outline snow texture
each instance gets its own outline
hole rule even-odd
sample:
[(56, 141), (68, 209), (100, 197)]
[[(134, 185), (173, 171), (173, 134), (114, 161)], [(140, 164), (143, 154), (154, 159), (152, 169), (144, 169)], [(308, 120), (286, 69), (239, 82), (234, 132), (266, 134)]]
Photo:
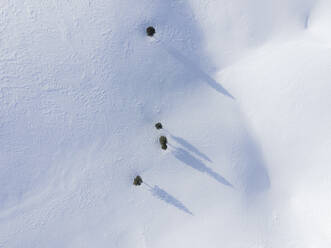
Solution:
[[(331, 131), (331, 2), (327, 0), (143, 0), (139, 1), (123, 0), (70, 0), (66, 1), (4, 0), (0, 2), (0, 248), (76, 247), (157, 248), (207, 247), (292, 248), (331, 247), (331, 171), (330, 167)], [(158, 141), (161, 134), (168, 138), (168, 150), (162, 150)], [(133, 180), (139, 174), (145, 182), (140, 186), (133, 186)], [(156, 31), (153, 37), (146, 36), (147, 26), (154, 26)], [(164, 129), (158, 130), (153, 126), (160, 120)]]

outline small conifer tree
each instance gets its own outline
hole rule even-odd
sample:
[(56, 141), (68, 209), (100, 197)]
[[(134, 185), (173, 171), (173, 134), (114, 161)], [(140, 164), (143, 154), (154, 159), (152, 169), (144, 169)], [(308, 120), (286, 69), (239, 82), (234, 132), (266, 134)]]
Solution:
[(158, 129), (158, 130), (163, 128), (162, 124), (159, 122), (155, 124), (156, 129)]
[(153, 26), (149, 26), (146, 30), (147, 35), (152, 37), (155, 33), (156, 32), (154, 27)]
[(161, 136), (159, 139), (160, 145), (161, 143), (161, 148), (164, 150), (168, 149), (167, 148), (167, 138), (165, 136)]
[(135, 177), (133, 183), (135, 186), (138, 186), (142, 184), (143, 182), (142, 178), (138, 175), (138, 176)]

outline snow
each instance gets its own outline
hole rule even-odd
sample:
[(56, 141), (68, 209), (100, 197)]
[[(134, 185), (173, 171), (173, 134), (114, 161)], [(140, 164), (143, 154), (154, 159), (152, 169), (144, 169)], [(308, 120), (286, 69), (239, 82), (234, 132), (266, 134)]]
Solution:
[[(331, 24), (331, 2), (327, 0), (207, 0), (178, 0), (104, 1), (74, 0), (68, 1), (4, 0), (0, 5), (0, 247), (80, 247), (110, 247), (127, 248), (167, 247), (292, 248), (331, 247), (331, 220), (329, 212), (331, 205), (330, 151), (331, 143), (331, 38), (329, 28)], [(167, 151), (161, 150), (158, 140), (161, 135), (167, 136), (169, 142)], [(154, 37), (146, 37), (145, 28), (152, 25), (157, 29)], [(136, 174), (145, 181), (140, 187), (131, 185)], [(165, 129), (156, 130), (154, 124), (160, 121)]]

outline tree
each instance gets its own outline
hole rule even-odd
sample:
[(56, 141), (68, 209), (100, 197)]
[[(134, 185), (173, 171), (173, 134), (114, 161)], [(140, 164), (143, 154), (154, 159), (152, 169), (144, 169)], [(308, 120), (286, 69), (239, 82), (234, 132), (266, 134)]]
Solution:
[(147, 35), (152, 37), (155, 33), (156, 32), (154, 27), (153, 26), (149, 26), (146, 30)]
[(167, 148), (167, 138), (165, 136), (161, 136), (159, 139), (160, 145), (161, 143), (161, 148), (164, 150), (168, 149)]
[(135, 177), (133, 183), (135, 186), (138, 186), (142, 184), (143, 182), (142, 178), (138, 175), (138, 176)]
[(162, 124), (159, 122), (155, 124), (156, 129), (158, 129), (158, 130), (163, 128)]

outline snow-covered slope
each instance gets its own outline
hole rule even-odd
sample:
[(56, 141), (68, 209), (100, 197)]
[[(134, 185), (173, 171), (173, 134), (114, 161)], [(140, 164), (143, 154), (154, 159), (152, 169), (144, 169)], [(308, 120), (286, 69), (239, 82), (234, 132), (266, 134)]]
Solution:
[[(220, 1), (190, 0), (96, 1), (80, 0), (64, 1), (9, 0), (0, 2), (0, 247), (216, 247), (331, 247), (330, 184), (331, 108), (331, 37), (328, 28), (331, 24), (331, 3), (327, 0), (256, 0)], [(167, 151), (161, 150), (158, 140), (161, 135), (166, 135), (169, 142)], [(156, 27), (155, 37), (146, 37), (145, 30), (150, 24)], [(132, 185), (133, 178), (139, 174), (145, 183), (138, 187)], [(162, 121), (164, 129), (156, 130), (153, 124)]]

